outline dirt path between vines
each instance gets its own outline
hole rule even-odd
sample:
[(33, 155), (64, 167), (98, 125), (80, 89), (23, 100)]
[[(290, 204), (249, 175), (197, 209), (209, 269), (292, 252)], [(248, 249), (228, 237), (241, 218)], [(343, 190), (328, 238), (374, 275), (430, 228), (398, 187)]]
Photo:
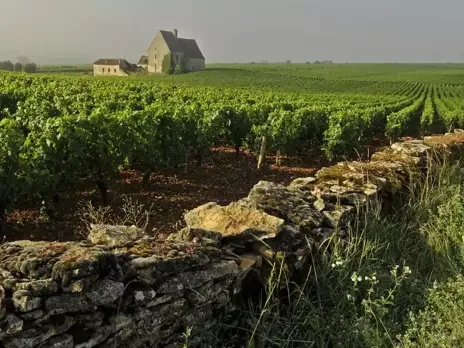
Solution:
[[(247, 196), (250, 189), (261, 180), (287, 184), (296, 178), (314, 175), (320, 168), (332, 164), (319, 153), (308, 154), (303, 157), (283, 157), (280, 166), (275, 165), (275, 157), (267, 156), (267, 167), (261, 171), (256, 170), (257, 161), (256, 157), (242, 152), (238, 158), (232, 148), (215, 148), (200, 168), (194, 163), (189, 164), (188, 172), (184, 174), (184, 168), (160, 170), (152, 175), (148, 185), (143, 185), (141, 173), (134, 171), (125, 171), (109, 182), (109, 191), (111, 202), (109, 208), (117, 215), (121, 214), (122, 197), (127, 197), (150, 208), (151, 212), (147, 232), (151, 234), (155, 234), (161, 238), (184, 227), (182, 217), (185, 212), (205, 203), (214, 202), (224, 205)], [(53, 219), (44, 219), (38, 207), (29, 207), (16, 210), (8, 216), (6, 227), (3, 232), (3, 241), (0, 237), (0, 242), (26, 239), (31, 240), (66, 241), (84, 239), (85, 225), (80, 219), (79, 208), (83, 203), (91, 203), (96, 207), (101, 206), (101, 198), (91, 183), (80, 183), (79, 188), (61, 201)], [(374, 141), (360, 156), (363, 160), (386, 144), (384, 140)]]

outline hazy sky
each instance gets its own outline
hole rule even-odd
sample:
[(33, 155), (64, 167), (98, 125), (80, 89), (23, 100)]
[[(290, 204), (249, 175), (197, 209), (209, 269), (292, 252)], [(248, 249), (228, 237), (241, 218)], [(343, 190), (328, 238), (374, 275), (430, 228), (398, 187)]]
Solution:
[(162, 0), (0, 0), (0, 60), (13, 59), (21, 53), (40, 63), (49, 60), (53, 62), (91, 62), (100, 57), (124, 57), (134, 62), (146, 51), (157, 30), (177, 28), (181, 37), (196, 38), (208, 62), (241, 62), (265, 60), (278, 61), (289, 59), (296, 61), (331, 59), (338, 62), (410, 62), (414, 61), (429, 62), (460, 61), (464, 58), (464, 0)]

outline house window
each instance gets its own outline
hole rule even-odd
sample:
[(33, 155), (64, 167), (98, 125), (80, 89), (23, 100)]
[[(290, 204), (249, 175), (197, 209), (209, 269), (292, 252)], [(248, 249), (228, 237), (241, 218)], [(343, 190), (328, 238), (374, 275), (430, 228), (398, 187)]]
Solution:
[(116, 67), (115, 69), (114, 67), (114, 73), (118, 72), (117, 71)]
[(195, 68), (192, 64), (192, 71), (196, 70), (195, 69)]
[(178, 56), (176, 53), (176, 63), (179, 61)]
[(105, 72), (105, 68), (102, 68), (102, 72), (104, 73)]
[(157, 55), (156, 57), (156, 53), (154, 57), (156, 60)]

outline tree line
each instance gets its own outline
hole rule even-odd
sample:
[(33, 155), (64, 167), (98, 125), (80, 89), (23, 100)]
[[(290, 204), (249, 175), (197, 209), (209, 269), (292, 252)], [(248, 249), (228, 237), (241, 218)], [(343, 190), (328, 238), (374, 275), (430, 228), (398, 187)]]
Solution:
[(16, 62), (14, 65), (10, 60), (6, 61), (0, 61), (0, 70), (7, 71), (23, 72), (30, 73), (35, 73), (37, 70), (37, 66), (35, 63), (31, 63), (21, 64), (20, 62)]

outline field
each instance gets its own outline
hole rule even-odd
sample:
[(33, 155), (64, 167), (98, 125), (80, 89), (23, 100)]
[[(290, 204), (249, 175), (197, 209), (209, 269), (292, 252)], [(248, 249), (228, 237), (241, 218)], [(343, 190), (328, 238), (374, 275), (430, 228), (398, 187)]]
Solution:
[[(207, 71), (179, 76), (141, 76), (126, 78), (98, 78), (74, 75), (83, 66), (67, 67), (72, 74), (66, 74), (63, 67), (39, 67), (43, 71), (61, 71), (61, 74), (28, 75), (5, 73), (0, 75), (0, 218), (5, 239), (79, 239), (74, 233), (80, 220), (79, 206), (89, 202), (94, 206), (107, 206), (109, 215), (118, 215), (125, 199), (153, 204), (148, 226), (151, 233), (168, 233), (178, 228), (184, 211), (211, 200), (225, 203), (244, 196), (257, 181), (265, 179), (286, 183), (294, 177), (307, 176), (330, 161), (372, 153), (379, 146), (406, 136), (416, 137), (464, 127), (464, 64), (419, 65), (397, 64), (283, 64), (224, 64), (209, 66)], [(264, 166), (257, 170), (256, 163), (264, 139), (267, 159)]]
[[(86, 225), (93, 222), (136, 224), (161, 238), (182, 228), (182, 213), (210, 201), (226, 204), (244, 197), (260, 179), (287, 184), (295, 178), (310, 176), (323, 166), (347, 158), (365, 158), (383, 146), (404, 137), (418, 137), (464, 127), (464, 64), (289, 64), (222, 64), (209, 66), (207, 71), (178, 76), (132, 76), (128, 78), (96, 78), (84, 74), (85, 67), (41, 67), (41, 74), (0, 73), (0, 218), (3, 240), (82, 240)], [(204, 334), (213, 340), (211, 347), (287, 348), (294, 347), (464, 347), (464, 281), (462, 277), (464, 269), (464, 172), (461, 164), (442, 164), (430, 167), (424, 181), (411, 185), (409, 194), (394, 201), (391, 214), (369, 209), (361, 224), (356, 224), (345, 239), (331, 238), (316, 251), (306, 278), (299, 284), (288, 281), (285, 290), (278, 287), (285, 281), (281, 272), (274, 272), (268, 279), (263, 297), (227, 324)], [(185, 347), (189, 347), (187, 331)]]

